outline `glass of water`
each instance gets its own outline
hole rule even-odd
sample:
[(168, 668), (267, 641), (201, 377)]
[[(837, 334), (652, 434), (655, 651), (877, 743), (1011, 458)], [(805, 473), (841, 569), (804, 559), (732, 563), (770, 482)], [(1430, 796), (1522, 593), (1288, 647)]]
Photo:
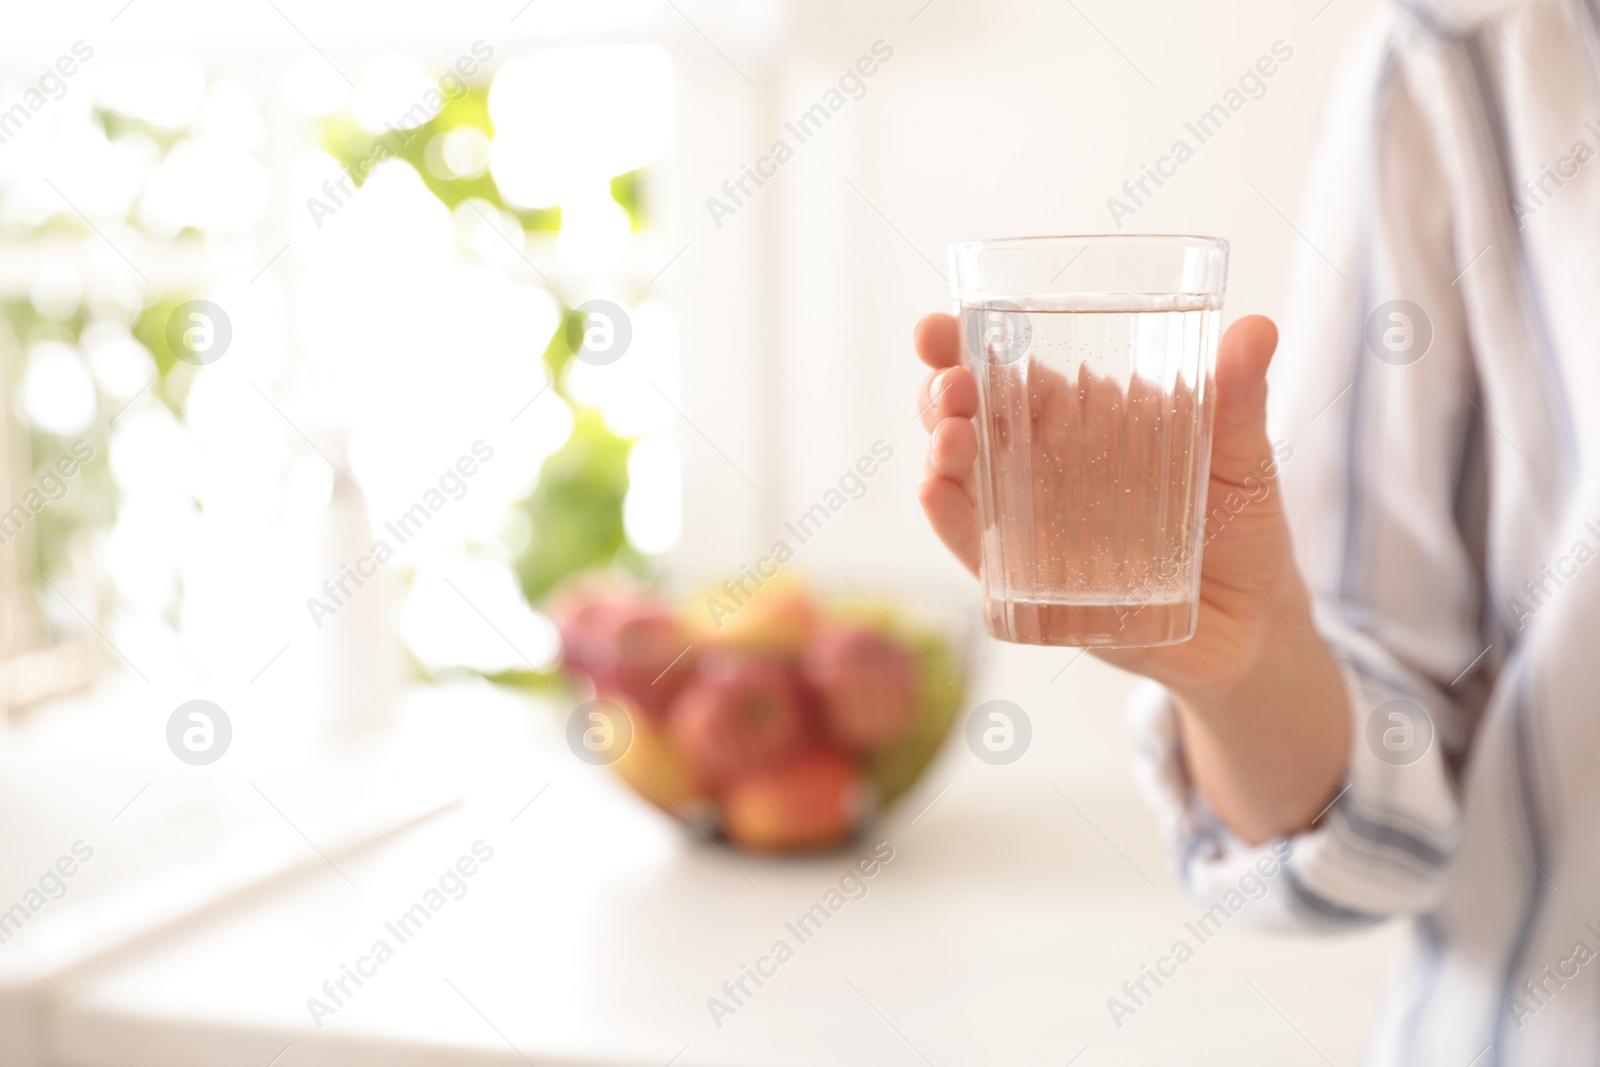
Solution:
[(1020, 238), (951, 245), (953, 292), (960, 306), (964, 363), (976, 377), (979, 399), (976, 485), (981, 527), (981, 575), (986, 626), (991, 635), (1013, 642), (1073, 646), (1128, 647), (1178, 643), (1193, 636), (1198, 614), (1201, 552), (1214, 404), (1213, 381), (1229, 246), (1222, 239), (1187, 236), (1083, 236)]

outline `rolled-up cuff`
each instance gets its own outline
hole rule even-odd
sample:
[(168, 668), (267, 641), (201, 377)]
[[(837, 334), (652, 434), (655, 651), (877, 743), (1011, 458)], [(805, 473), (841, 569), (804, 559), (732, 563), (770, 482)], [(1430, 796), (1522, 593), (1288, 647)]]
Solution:
[(1167, 691), (1151, 682), (1141, 686), (1130, 703), (1128, 719), (1136, 741), (1135, 776), (1157, 816), (1183, 884), (1205, 906), (1223, 905), (1244, 924), (1260, 928), (1328, 930), (1364, 926), (1390, 917), (1430, 911), (1440, 898), (1460, 836), (1459, 811), (1434, 724), (1447, 720), (1448, 704), (1438, 688), (1405, 668), (1377, 643), (1325, 616), (1317, 620), (1345, 679), (1352, 718), (1352, 744), (1345, 783), (1312, 829), (1254, 847), (1229, 830), (1200, 795), (1187, 772), (1176, 710)]

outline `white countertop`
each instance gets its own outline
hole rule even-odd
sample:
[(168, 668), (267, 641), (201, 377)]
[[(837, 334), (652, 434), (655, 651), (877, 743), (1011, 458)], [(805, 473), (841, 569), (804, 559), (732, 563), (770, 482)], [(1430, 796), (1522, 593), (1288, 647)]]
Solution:
[[(1023, 705), (1033, 719), (1033, 748), (1008, 768), (979, 763), (956, 735), (922, 783), (848, 851), (803, 860), (759, 858), (713, 847), (633, 798), (607, 771), (574, 760), (561, 743), (561, 709), (473, 686), (427, 691), (409, 699), (404, 730), (384, 751), (351, 760), (350, 779), (381, 777), (463, 792), (467, 802), (387, 842), (306, 873), (128, 951), (57, 976), (37, 994), (48, 1064), (94, 1065), (527, 1064), (711, 1065), (729, 1064), (1195, 1064), (1359, 1062), (1396, 930), (1326, 941), (1273, 938), (1230, 927), (1202, 946), (1135, 1015), (1114, 1026), (1106, 1001), (1179, 939), (1199, 910), (1178, 890), (1150, 818), (1133, 792), (1119, 706), (1128, 680), (1087, 657), (1057, 677), (1072, 651), (989, 648), (994, 659), (966, 706), (999, 695)], [(405, 944), (386, 928), (480, 840), (494, 853)], [(881, 840), (894, 857), (804, 943), (787, 928)], [(318, 1029), (306, 1003), (381, 938), (395, 951)], [(782, 938), (795, 952), (719, 1026), (706, 1004)], [(189, 779), (196, 796), (237, 792), (242, 783), (217, 774)], [(284, 779), (284, 817), (298, 821), (317, 816)], [(106, 832), (137, 831), (136, 806)]]

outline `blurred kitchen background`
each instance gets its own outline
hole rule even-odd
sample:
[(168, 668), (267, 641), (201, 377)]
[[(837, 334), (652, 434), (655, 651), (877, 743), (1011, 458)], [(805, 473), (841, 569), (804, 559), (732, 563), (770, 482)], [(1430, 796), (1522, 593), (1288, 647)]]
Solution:
[[(0, 592), (5, 908), (80, 837), (100, 851), (23, 947), (0, 944), (9, 1063), (1044, 1063), (1358, 1061), (1390, 934), (1325, 944), (1228, 931), (1137, 1017), (1113, 1026), (1105, 1002), (1173, 943), (1192, 914), (1133, 787), (1120, 711), (1130, 680), (1071, 650), (1013, 648), (974, 638), (963, 712), (996, 697), (1027, 709), (1034, 749), (1011, 768), (978, 764), (956, 734), (918, 788), (862, 839), (894, 841), (897, 858), (831, 937), (720, 1026), (705, 1007), (857, 854), (789, 862), (735, 858), (679, 829), (568, 754), (552, 589), (598, 567), (688, 603), (753, 564), (878, 441), (893, 455), (785, 568), (821, 587), (934, 614), (958, 635), (976, 624), (977, 589), (928, 532), (914, 497), (923, 466), (911, 324), (949, 302), (945, 245), (987, 236), (1115, 231), (1217, 233), (1233, 242), (1228, 312), (1282, 313), (1309, 150), (1335, 62), (1372, 0), (1123, 4), (1032, 0), (512, 0), (496, 4), (108, 1), (12, 10), (0, 70), (0, 385), (5, 399), (0, 478)], [(479, 837), (500, 864), (446, 930), (317, 1027), (304, 1007), (382, 925)], [(1280, 42), (1293, 55), (1157, 193), (1118, 221), (1106, 206)], [(167, 751), (167, 717), (193, 698), (226, 708), (233, 736), (225, 759), (193, 769)], [(326, 588), (431, 491), (446, 499), (363, 584)], [(617, 305), (630, 341), (614, 363), (580, 359), (590, 301)], [(218, 356), (196, 361), (169, 324), (188, 301), (198, 306)]]

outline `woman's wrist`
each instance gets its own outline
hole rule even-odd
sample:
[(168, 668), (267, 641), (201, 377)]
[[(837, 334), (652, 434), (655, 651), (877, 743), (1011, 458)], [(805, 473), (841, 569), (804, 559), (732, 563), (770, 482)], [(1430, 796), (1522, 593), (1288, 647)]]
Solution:
[(1190, 774), (1222, 820), (1247, 840), (1260, 841), (1308, 827), (1338, 786), (1348, 767), (1352, 728), (1344, 679), (1312, 621), (1308, 597), (1288, 595), (1274, 605), (1254, 662), (1232, 685), (1175, 692)]

